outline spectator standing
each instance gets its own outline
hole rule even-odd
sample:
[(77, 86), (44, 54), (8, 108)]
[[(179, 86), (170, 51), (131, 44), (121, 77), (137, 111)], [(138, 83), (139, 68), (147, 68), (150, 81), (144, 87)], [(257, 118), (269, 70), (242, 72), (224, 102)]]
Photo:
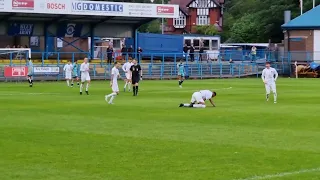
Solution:
[(132, 58), (133, 57), (134, 49), (133, 51), (133, 46), (131, 45), (128, 49), (129, 58)]
[(107, 50), (107, 54), (108, 64), (111, 64), (112, 60), (113, 53), (113, 49), (112, 46), (108, 46)]
[(201, 44), (199, 52), (199, 61), (202, 62), (203, 60), (204, 55), (205, 56), (204, 52), (204, 48)]
[(195, 49), (193, 45), (194, 44), (192, 44), (189, 49), (191, 62), (193, 62), (195, 58), (194, 59), (195, 55)]
[(127, 52), (128, 54), (126, 46), (124, 45), (123, 44), (121, 51), (122, 56), (122, 60), (127, 60)]
[(256, 59), (257, 49), (254, 45), (251, 49), (251, 60), (253, 63)]
[(188, 54), (189, 48), (186, 43), (183, 48), (183, 57), (188, 57)]
[(142, 57), (142, 53), (143, 51), (141, 47), (138, 47), (137, 51), (138, 55), (137, 53), (138, 57), (138, 63), (140, 63)]

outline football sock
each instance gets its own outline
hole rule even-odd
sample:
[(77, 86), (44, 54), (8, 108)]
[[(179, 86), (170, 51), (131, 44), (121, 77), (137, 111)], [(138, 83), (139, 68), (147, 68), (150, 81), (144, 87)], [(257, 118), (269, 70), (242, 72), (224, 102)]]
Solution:
[(71, 85), (70, 84), (68, 79), (66, 82), (67, 82), (67, 86)]
[(181, 81), (179, 79), (179, 85), (181, 85)]
[(114, 99), (116, 96), (117, 95), (113, 95), (110, 100), (109, 103), (112, 103)]
[(28, 79), (29, 84), (31, 84), (31, 79)]
[(128, 84), (127, 81), (124, 86), (124, 88), (125, 90)]
[(206, 106), (202, 104), (194, 104), (193, 107), (196, 108), (205, 108)]
[(80, 87), (80, 92), (82, 92), (83, 88), (83, 84), (81, 82)]
[(131, 89), (131, 81), (130, 83), (129, 81), (128, 86), (129, 92)]
[(89, 83), (87, 83), (86, 86), (86, 91), (88, 91), (89, 85)]
[(274, 102), (278, 101), (277, 100), (277, 93), (276, 92), (272, 93), (274, 94)]
[(266, 98), (268, 101), (269, 97), (269, 94), (266, 94)]
[(112, 96), (116, 96), (118, 94), (114, 93), (110, 93), (112, 94), (107, 95), (108, 98)]
[(78, 87), (80, 84), (78, 81), (77, 83)]
[(182, 80), (180, 85), (182, 85), (184, 81)]
[(183, 103), (184, 107), (189, 107), (191, 105), (189, 104), (184, 104)]
[(138, 93), (138, 86), (136, 86), (136, 96)]
[(136, 95), (136, 86), (133, 86), (133, 95)]

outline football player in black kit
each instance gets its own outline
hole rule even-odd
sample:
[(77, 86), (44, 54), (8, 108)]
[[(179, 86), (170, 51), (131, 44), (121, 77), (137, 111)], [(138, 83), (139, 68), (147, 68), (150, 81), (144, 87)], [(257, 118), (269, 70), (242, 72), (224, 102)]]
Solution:
[(133, 96), (137, 96), (138, 94), (138, 85), (140, 84), (138, 84), (141, 79), (142, 81), (142, 72), (141, 67), (137, 62), (137, 60), (133, 60), (133, 64), (130, 69), (131, 73), (132, 71), (132, 77), (131, 75), (132, 79), (133, 91)]

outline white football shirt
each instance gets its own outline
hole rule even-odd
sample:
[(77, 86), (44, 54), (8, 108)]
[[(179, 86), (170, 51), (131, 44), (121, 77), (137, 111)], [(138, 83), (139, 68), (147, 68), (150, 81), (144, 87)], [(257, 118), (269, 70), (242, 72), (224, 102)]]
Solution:
[(132, 62), (130, 63), (131, 62), (126, 62), (122, 67), (123, 71), (125, 72), (130, 71), (130, 69), (133, 64)]
[(73, 68), (72, 64), (66, 64), (64, 67), (64, 71), (67, 73), (71, 73)]
[(278, 76), (278, 71), (277, 73), (276, 69), (270, 67), (269, 69), (267, 68), (266, 68), (262, 71), (262, 75), (261, 77), (264, 82), (266, 81), (269, 82), (275, 82), (277, 80)]
[(89, 63), (85, 63), (83, 62), (80, 67), (81, 75), (89, 75)]
[(213, 93), (209, 90), (200, 90), (202, 91), (198, 91), (201, 93), (202, 97), (204, 100), (208, 100), (212, 98)]
[(117, 81), (119, 74), (119, 70), (115, 67), (113, 67), (111, 73), (113, 76), (113, 80), (112, 78), (113, 83), (117, 82)]

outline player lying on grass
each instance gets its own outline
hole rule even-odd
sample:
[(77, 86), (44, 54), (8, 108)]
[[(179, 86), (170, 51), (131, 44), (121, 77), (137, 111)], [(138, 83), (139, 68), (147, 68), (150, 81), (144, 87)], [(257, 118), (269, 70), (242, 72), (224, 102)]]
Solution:
[(198, 108), (204, 108), (206, 107), (205, 102), (207, 100), (209, 100), (213, 107), (215, 107), (215, 105), (212, 99), (213, 98), (217, 95), (216, 92), (208, 90), (200, 90), (202, 91), (195, 92), (192, 94), (191, 103), (189, 104), (185, 104), (181, 103), (179, 107), (183, 107)]

